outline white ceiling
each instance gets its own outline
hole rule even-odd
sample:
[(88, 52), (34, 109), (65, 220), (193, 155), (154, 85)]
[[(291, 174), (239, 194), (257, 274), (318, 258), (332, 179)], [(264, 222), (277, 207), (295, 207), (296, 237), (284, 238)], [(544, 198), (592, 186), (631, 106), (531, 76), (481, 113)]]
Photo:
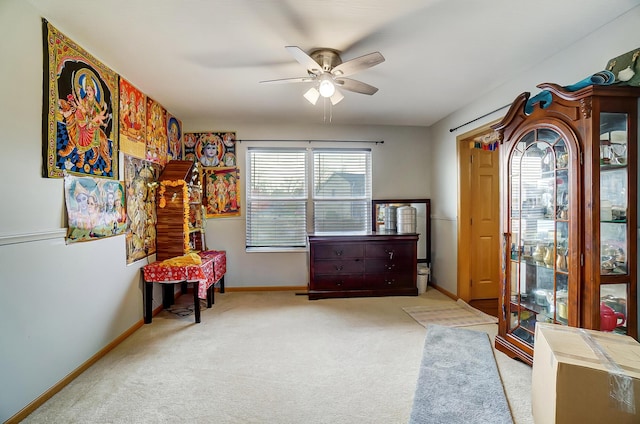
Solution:
[[(28, 0), (56, 27), (183, 121), (212, 119), (218, 122), (322, 123), (325, 115), (331, 113), (334, 124), (372, 124), (429, 126), (560, 51), (639, 4), (638, 0), (203, 0)], [(258, 84), (262, 80), (306, 76), (306, 71), (283, 47), (294, 44), (307, 52), (323, 46), (339, 50), (344, 61), (375, 51), (381, 52), (387, 61), (351, 77), (380, 88), (374, 96), (345, 92), (345, 99), (331, 110), (320, 101), (314, 107), (301, 96), (309, 87), (305, 84)]]

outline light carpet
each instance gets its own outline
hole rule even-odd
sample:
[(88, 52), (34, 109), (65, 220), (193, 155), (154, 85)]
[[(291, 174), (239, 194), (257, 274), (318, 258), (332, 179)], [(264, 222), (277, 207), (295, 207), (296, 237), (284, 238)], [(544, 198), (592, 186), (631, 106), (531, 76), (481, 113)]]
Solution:
[(472, 307), (459, 298), (456, 303), (451, 303), (444, 305), (431, 305), (402, 307), (403, 310), (424, 327), (435, 324), (450, 327), (473, 326), (473, 325), (497, 323), (497, 318), (482, 312)]
[[(73, 424), (102, 423), (125, 424), (191, 423), (198, 424), (299, 424), (408, 424), (427, 331), (402, 310), (403, 306), (431, 305), (436, 308), (456, 303), (436, 290), (429, 288), (421, 296), (411, 296), (310, 300), (293, 292), (228, 292), (217, 296), (213, 308), (202, 310), (202, 323), (194, 324), (192, 316), (183, 317), (163, 311), (125, 340), (25, 419), (22, 424), (58, 423)], [(496, 351), (496, 357), (507, 395), (517, 424), (532, 424), (530, 404), (531, 367)], [(484, 324), (474, 328), (493, 337), (498, 329), (496, 324)], [(187, 302), (190, 296), (181, 296), (176, 303)]]
[(489, 336), (484, 332), (467, 329), (452, 328), (436, 325), (431, 325), (427, 328), (423, 353), (410, 420), (409, 424), (512, 424), (513, 421), (494, 355)]

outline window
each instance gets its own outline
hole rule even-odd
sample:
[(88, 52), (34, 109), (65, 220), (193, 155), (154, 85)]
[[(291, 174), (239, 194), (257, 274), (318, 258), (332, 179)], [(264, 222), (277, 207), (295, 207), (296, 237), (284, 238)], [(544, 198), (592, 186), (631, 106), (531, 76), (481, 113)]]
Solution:
[(307, 149), (249, 148), (247, 158), (248, 163), (246, 241), (246, 248), (306, 248), (306, 231), (369, 231), (371, 224), (371, 153), (369, 149)]

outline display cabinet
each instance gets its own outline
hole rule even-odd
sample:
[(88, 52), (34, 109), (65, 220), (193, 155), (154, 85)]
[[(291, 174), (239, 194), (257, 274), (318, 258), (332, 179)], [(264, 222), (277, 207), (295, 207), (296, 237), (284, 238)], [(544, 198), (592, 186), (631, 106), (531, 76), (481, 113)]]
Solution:
[(495, 344), (499, 350), (532, 365), (536, 321), (629, 334), (637, 339), (637, 187), (638, 87), (608, 86), (591, 86), (571, 92), (555, 84), (548, 83), (537, 86), (550, 94), (551, 101), (542, 105), (532, 102), (526, 92), (515, 100), (504, 119), (493, 126), (501, 138), (502, 252), (499, 329)]
[(202, 204), (202, 187), (197, 162), (190, 161), (172, 160), (166, 165), (159, 178), (157, 192), (157, 242), (156, 259), (160, 261), (192, 252), (198, 252), (206, 250), (204, 231), (204, 212)]

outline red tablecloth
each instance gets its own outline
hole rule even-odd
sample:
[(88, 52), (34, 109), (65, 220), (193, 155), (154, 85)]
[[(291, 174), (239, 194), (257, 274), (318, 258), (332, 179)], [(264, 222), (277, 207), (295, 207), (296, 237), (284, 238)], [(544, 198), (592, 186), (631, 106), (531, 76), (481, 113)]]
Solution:
[(202, 265), (170, 266), (162, 265), (161, 261), (150, 264), (143, 267), (144, 280), (148, 282), (165, 283), (194, 282), (198, 282), (198, 297), (204, 299), (207, 297), (207, 289), (216, 282), (214, 270), (214, 259), (202, 258)]
[(207, 290), (211, 285), (216, 283), (226, 272), (226, 251), (215, 251), (211, 250), (198, 253), (202, 259), (202, 265), (169, 266), (163, 265), (161, 261), (154, 262), (143, 267), (144, 280), (148, 282), (166, 283), (193, 282), (199, 282), (198, 287), (198, 298), (207, 299)]
[(212, 258), (214, 262), (214, 282), (218, 281), (225, 275), (226, 271), (226, 251), (209, 250), (198, 253), (203, 258)]

